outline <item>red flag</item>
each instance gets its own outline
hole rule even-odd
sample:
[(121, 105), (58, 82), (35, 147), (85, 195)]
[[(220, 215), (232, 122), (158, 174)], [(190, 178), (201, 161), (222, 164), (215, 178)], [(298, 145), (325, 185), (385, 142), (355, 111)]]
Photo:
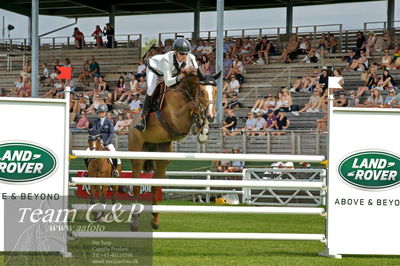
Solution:
[(59, 79), (65, 79), (70, 80), (72, 77), (72, 68), (70, 67), (57, 67), (57, 68), (61, 73), (56, 77)]

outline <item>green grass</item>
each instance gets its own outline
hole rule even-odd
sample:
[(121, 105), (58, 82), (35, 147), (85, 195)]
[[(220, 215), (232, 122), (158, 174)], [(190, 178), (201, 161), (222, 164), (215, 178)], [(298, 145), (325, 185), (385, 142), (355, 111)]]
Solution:
[[(340, 260), (318, 256), (325, 248), (324, 244), (316, 241), (298, 241), (236, 240), (156, 240), (152, 241), (153, 265), (193, 265), (197, 266), (216, 265), (375, 265), (400, 265), (400, 256), (345, 256)], [(280, 215), (194, 214), (160, 214), (161, 227), (158, 231), (165, 232), (231, 232), (274, 233), (316, 233), (323, 234), (325, 221), (323, 217), (306, 215)], [(91, 264), (85, 263), (83, 257), (88, 254), (83, 252), (92, 248), (91, 239), (69, 240), (69, 250), (74, 256), (66, 260), (52, 253), (45, 256), (45, 261), (38, 260), (38, 256), (19, 254), (18, 258), (24, 259), (24, 263), (16, 264), (11, 266), (34, 265), (86, 266)], [(188, 163), (184, 162), (175, 162), (170, 165), (169, 170), (192, 170), (209, 166), (207, 162)], [(129, 239), (113, 239), (113, 244), (126, 247), (136, 247), (141, 246)], [(128, 231), (128, 224), (124, 223), (120, 224), (113, 223), (106, 225), (107, 230), (118, 231)], [(160, 204), (179, 205), (193, 205), (193, 202), (171, 201), (165, 201)], [(148, 230), (150, 217), (143, 216), (141, 225), (143, 230)], [(71, 169), (83, 169), (82, 161), (76, 160), (72, 162)], [(70, 203), (86, 202), (85, 201), (71, 198)], [(130, 165), (128, 161), (124, 165), (124, 169), (130, 169)], [(77, 223), (84, 223), (82, 217)], [(0, 266), (2, 258), (0, 255)]]

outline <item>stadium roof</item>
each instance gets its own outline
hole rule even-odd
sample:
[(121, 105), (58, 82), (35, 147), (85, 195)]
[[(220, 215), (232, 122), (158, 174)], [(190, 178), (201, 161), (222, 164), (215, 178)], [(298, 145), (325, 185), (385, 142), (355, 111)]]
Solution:
[[(192, 12), (195, 10), (196, 0), (114, 0), (110, 1), (88, 0), (39, 0), (39, 14), (74, 18), (109, 16), (109, 14), (113, 12), (115, 16), (126, 15), (160, 14), (165, 13)], [(252, 0), (248, 1), (238, 0), (225, 0), (225, 10), (235, 10), (250, 9), (269, 8), (286, 7), (289, 0)], [(30, 16), (31, 12), (31, 0), (0, 0), (0, 8), (10, 11), (25, 15)], [(336, 0), (293, 0), (293, 6), (300, 6), (330, 4), (334, 4), (339, 2)], [(216, 0), (200, 0), (200, 11), (216, 11)], [(345, 0), (338, 3), (361, 2), (373, 1), (374, 0)]]

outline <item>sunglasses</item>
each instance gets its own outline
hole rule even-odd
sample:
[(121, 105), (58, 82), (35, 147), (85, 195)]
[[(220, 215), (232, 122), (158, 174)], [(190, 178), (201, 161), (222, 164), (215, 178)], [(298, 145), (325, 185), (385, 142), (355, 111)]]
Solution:
[(179, 52), (177, 53), (181, 56), (187, 55), (188, 54)]

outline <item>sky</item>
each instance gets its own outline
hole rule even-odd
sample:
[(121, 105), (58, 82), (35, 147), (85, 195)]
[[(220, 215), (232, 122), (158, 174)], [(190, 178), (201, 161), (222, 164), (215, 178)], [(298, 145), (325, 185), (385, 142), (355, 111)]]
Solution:
[[(363, 29), (363, 22), (380, 21), (386, 21), (386, 1), (377, 1), (375, 2), (326, 5), (302, 7), (294, 7), (293, 26), (310, 25), (333, 24), (342, 23), (345, 29)], [(178, 14), (152, 15), (128, 16), (120, 16), (116, 17), (116, 34), (140, 33), (143, 34), (144, 40), (151, 38), (158, 38), (158, 33), (163, 32), (172, 32), (193, 31), (193, 13), (180, 13)], [(225, 29), (237, 29), (275, 27), (285, 27), (286, 11), (283, 7), (282, 8), (266, 9), (231, 11), (224, 12), (224, 17)], [(5, 26), (12, 24), (15, 28), (11, 33), (11, 38), (24, 38), (28, 36), (28, 17), (0, 9), (0, 36), (1, 38), (2, 17), (5, 16)], [(39, 16), (39, 35), (57, 28), (74, 22), (74, 20), (60, 17), (46, 16)], [(77, 26), (86, 36), (91, 34), (98, 23), (102, 28), (108, 21), (108, 17), (79, 19)], [(202, 12), (200, 19), (200, 30), (216, 30), (216, 12)], [(50, 37), (59, 36), (71, 36), (74, 26), (68, 28), (49, 35)], [(400, 20), (400, 0), (395, 0), (395, 20)], [(326, 27), (320, 29), (324, 31), (332, 30), (336, 27)], [(394, 25), (400, 26), (400, 22)], [(7, 39), (7, 29), (5, 34)]]

